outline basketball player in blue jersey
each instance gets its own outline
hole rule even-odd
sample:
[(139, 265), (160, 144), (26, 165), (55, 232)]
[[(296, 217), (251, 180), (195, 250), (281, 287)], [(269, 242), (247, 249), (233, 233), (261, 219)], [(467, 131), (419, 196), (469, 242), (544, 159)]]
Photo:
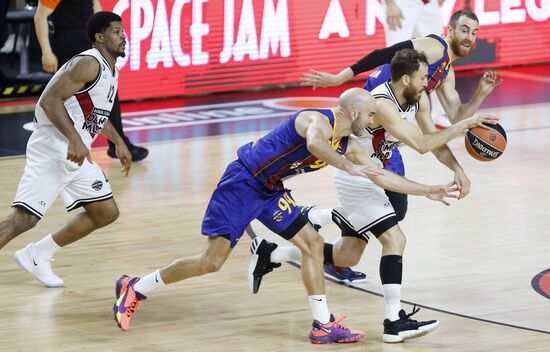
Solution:
[[(424, 335), (438, 327), (438, 321), (417, 321), (409, 318), (418, 311), (408, 314), (401, 308), (402, 260), (406, 239), (398, 223), (398, 219), (389, 199), (382, 189), (368, 179), (358, 178), (336, 169), (333, 174), (335, 189), (340, 206), (331, 212), (314, 208), (308, 211), (309, 219), (314, 223), (327, 224), (332, 218), (342, 230), (342, 237), (333, 245), (325, 243), (325, 273), (328, 265), (350, 266), (358, 263), (372, 234), (382, 245), (382, 256), (380, 262), (380, 276), (386, 307), (386, 319), (383, 323), (384, 327), (383, 341), (393, 343)], [(372, 124), (368, 125), (364, 134), (357, 139), (369, 156), (381, 165), (386, 165), (403, 143), (423, 154), (431, 150), (439, 161), (457, 174), (464, 172), (445, 143), (471, 128), (487, 123), (496, 123), (498, 118), (486, 115), (464, 119), (444, 130), (436, 132), (429, 110), (429, 101), (425, 91), (427, 83), (428, 64), (425, 55), (413, 49), (404, 49), (395, 54), (391, 64), (392, 79), (377, 87), (371, 91), (379, 105)], [(270, 262), (300, 261), (300, 253), (297, 247), (284, 247), (277, 246), (269, 254)], [(252, 245), (253, 252), (256, 243), (264, 243), (271, 247), (275, 246), (257, 236)], [(268, 256), (265, 250), (257, 254), (263, 258)], [(413, 124), (416, 120), (422, 132)], [(328, 219), (322, 220), (324, 214)]]
[(463, 103), (455, 87), (455, 75), (451, 64), (459, 58), (469, 56), (472, 47), (475, 43), (479, 25), (479, 21), (476, 15), (468, 9), (465, 9), (454, 13), (451, 17), (447, 36), (442, 38), (435, 34), (398, 43), (390, 47), (373, 51), (336, 75), (313, 70), (309, 73), (305, 73), (302, 78), (302, 85), (315, 87), (324, 87), (341, 85), (360, 73), (368, 71), (378, 67), (378, 69), (370, 75), (364, 88), (370, 91), (377, 86), (391, 79), (390, 62), (396, 52), (405, 48), (415, 49), (424, 53), (428, 61), (428, 72), (429, 78), (426, 90), (428, 94), (435, 91), (452, 123), (472, 116), (484, 100), (501, 82), (494, 71), (489, 71), (484, 73), (472, 98), (468, 103)]
[[(479, 21), (476, 15), (467, 8), (454, 13), (451, 17), (447, 35), (444, 39), (436, 35), (411, 39), (386, 48), (373, 51), (349, 67), (334, 75), (313, 70), (309, 73), (305, 73), (302, 79), (302, 85), (317, 87), (323, 87), (334, 86), (342, 84), (358, 74), (379, 67), (369, 77), (364, 87), (369, 91), (391, 79), (390, 62), (396, 52), (402, 49), (411, 48), (421, 51), (426, 55), (428, 63), (428, 83), (425, 90), (429, 94), (435, 91), (447, 115), (452, 123), (472, 117), (486, 97), (501, 83), (495, 72), (491, 71), (484, 73), (472, 98), (469, 102), (463, 104), (455, 86), (455, 75), (451, 64), (458, 58), (468, 56), (476, 40), (477, 33), (479, 29)], [(346, 268), (339, 268), (326, 266), (327, 274), (338, 280), (359, 282), (365, 280), (365, 275)], [(388, 196), (396, 212), (399, 221), (403, 220), (407, 211), (408, 204), (406, 195), (386, 190)], [(455, 175), (455, 182), (460, 192), (459, 199), (463, 198), (469, 194), (471, 183), (467, 176), (459, 170)], [(383, 166), (387, 169), (404, 175), (404, 167), (398, 148), (392, 152), (392, 158)]]
[(87, 32), (93, 48), (80, 53), (62, 66), (48, 83), (36, 106), (34, 130), (27, 144), (25, 171), (20, 181), (13, 205), (13, 211), (0, 225), (0, 248), (22, 233), (36, 226), (58, 195), (62, 196), (68, 212), (81, 207), (85, 210), (77, 214), (63, 227), (35, 243), (31, 243), (15, 253), (15, 261), (46, 287), (63, 287), (63, 280), (54, 273), (50, 264), (53, 255), (62, 248), (86, 236), (95, 230), (115, 221), (120, 214), (112, 195), (110, 185), (101, 169), (90, 157), (91, 144), (100, 132), (115, 144), (119, 158), (123, 164), (122, 172), (127, 175), (130, 169), (132, 157), (123, 140), (118, 134), (108, 119), (112, 108), (118, 82), (118, 70), (115, 66), (117, 57), (124, 56), (125, 38), (120, 16), (110, 12), (98, 12), (88, 20)]
[[(358, 135), (362, 134), (366, 125), (372, 123), (377, 104), (371, 94), (361, 88), (353, 88), (344, 92), (339, 99), (339, 106), (333, 110), (325, 109), (309, 109), (297, 112), (275, 129), (257, 141), (240, 147), (237, 152), (239, 158), (228, 165), (209, 202), (202, 224), (202, 234), (208, 237), (206, 250), (198, 255), (182, 258), (141, 278), (123, 275), (116, 281), (116, 298), (113, 310), (117, 325), (123, 330), (127, 330), (132, 317), (148, 294), (154, 289), (168, 284), (219, 270), (242, 235), (245, 228), (252, 220), (258, 219), (270, 229), (295, 245), (302, 251), (302, 279), (306, 288), (314, 319), (313, 328), (309, 335), (311, 343), (354, 342), (362, 338), (365, 333), (345, 328), (329, 311), (326, 300), (323, 272), (323, 240), (308, 221), (283, 183), (285, 178), (303, 173), (315, 171), (329, 164), (358, 177), (368, 177), (381, 186), (406, 193), (425, 196), (433, 200), (446, 202), (445, 197), (455, 197), (450, 192), (456, 190), (452, 183), (445, 186), (426, 186), (415, 183), (378, 167), (366, 154), (356, 140), (349, 138), (351, 133)], [(270, 263), (254, 263), (260, 272)]]

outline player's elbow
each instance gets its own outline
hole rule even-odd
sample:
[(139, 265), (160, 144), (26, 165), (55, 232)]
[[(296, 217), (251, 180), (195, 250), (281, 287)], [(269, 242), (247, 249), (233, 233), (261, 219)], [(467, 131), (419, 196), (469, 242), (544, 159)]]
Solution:
[(425, 146), (420, 146), (420, 147), (416, 149), (421, 155), (422, 153), (422, 155), (427, 153), (430, 152), (430, 148), (429, 148)]
[(39, 103), (39, 105), (46, 114), (50, 111), (50, 107), (51, 107), (53, 103), (51, 97), (47, 95), (43, 95), (40, 100)]
[(314, 155), (318, 155), (318, 153), (321, 147), (321, 144), (319, 140), (315, 139), (311, 140), (308, 140), (306, 145), (307, 149), (310, 153)]
[(411, 143), (409, 143), (409, 146), (416, 151), (421, 154), (424, 154), (430, 151), (430, 149), (428, 145), (422, 141), (418, 142), (414, 141)]

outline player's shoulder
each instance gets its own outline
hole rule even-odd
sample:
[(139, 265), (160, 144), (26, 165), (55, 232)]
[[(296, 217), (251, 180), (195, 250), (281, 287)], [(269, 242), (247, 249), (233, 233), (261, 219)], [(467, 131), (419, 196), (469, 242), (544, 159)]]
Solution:
[(422, 52), (426, 55), (427, 59), (430, 64), (440, 60), (443, 55), (445, 51), (445, 47), (441, 41), (433, 37), (426, 36), (428, 37), (420, 37), (413, 39), (413, 45), (415, 49)]
[(100, 72), (100, 63), (95, 57), (86, 55), (79, 55), (72, 58), (69, 62), (65, 68), (66, 73), (74, 80), (80, 81), (81, 80), (87, 82), (96, 79)]
[(83, 72), (92, 71), (98, 71), (100, 67), (100, 62), (96, 57), (89, 55), (78, 55), (70, 59), (67, 69), (73, 71), (79, 71)]
[(377, 114), (375, 115), (381, 115), (390, 117), (395, 114), (399, 115), (399, 111), (397, 103), (393, 100), (391, 96), (387, 95), (389, 96), (383, 96), (377, 97)]
[(297, 115), (297, 119), (306, 119), (312, 121), (327, 121), (331, 120), (329, 115), (333, 115), (330, 109), (325, 109), (328, 110), (322, 109), (306, 109), (308, 110), (303, 110), (298, 113)]

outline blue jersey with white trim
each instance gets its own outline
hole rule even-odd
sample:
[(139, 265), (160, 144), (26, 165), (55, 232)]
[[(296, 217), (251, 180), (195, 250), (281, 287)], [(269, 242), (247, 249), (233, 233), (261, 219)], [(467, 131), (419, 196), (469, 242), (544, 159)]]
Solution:
[[(274, 191), (280, 191), (284, 189), (282, 180), (290, 176), (315, 171), (328, 165), (323, 161), (318, 159), (309, 152), (306, 139), (298, 134), (295, 125), (295, 121), (298, 115), (305, 111), (316, 111), (326, 116), (334, 131), (336, 122), (334, 112), (330, 109), (305, 109), (297, 112), (279, 126), (260, 139), (242, 146), (237, 151), (238, 159), (254, 177), (268, 189)], [(327, 141), (337, 153), (342, 155), (346, 152), (349, 139), (347, 136), (340, 139)]]
[[(451, 67), (451, 60), (448, 51), (448, 46), (444, 39), (436, 35), (433, 34), (426, 36), (438, 40), (443, 45), (444, 49), (443, 56), (433, 63), (428, 65), (428, 83), (426, 89), (425, 89), (428, 94), (435, 90), (445, 79)], [(363, 88), (369, 92), (378, 86), (390, 80), (391, 78), (391, 64), (385, 64), (381, 66), (369, 76)]]

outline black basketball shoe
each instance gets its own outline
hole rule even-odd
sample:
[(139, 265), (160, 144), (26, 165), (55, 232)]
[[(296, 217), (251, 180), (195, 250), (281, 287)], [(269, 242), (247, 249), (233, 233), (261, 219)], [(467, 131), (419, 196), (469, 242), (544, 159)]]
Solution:
[(421, 322), (411, 319), (410, 317), (418, 312), (421, 308), (416, 308), (416, 304), (413, 308), (412, 313), (408, 314), (403, 310), (399, 310), (399, 319), (395, 321), (391, 321), (386, 318), (383, 323), (384, 327), (383, 341), (387, 343), (395, 343), (402, 342), (405, 340), (419, 337), (427, 334), (435, 329), (439, 324), (438, 320), (433, 320)]
[(266, 241), (260, 237), (255, 237), (252, 242), (250, 248), (252, 255), (250, 259), (248, 273), (248, 283), (250, 291), (254, 294), (258, 293), (263, 276), (271, 271), (275, 268), (280, 267), (282, 263), (272, 263), (270, 257), (272, 252), (276, 249), (278, 245), (274, 243)]
[[(132, 157), (132, 161), (135, 162), (141, 161), (147, 157), (149, 153), (148, 149), (147, 149), (143, 147), (134, 145), (128, 142), (127, 145)], [(108, 149), (107, 151), (107, 155), (115, 159), (117, 158), (116, 154), (116, 150), (114, 146), (110, 144)]]

